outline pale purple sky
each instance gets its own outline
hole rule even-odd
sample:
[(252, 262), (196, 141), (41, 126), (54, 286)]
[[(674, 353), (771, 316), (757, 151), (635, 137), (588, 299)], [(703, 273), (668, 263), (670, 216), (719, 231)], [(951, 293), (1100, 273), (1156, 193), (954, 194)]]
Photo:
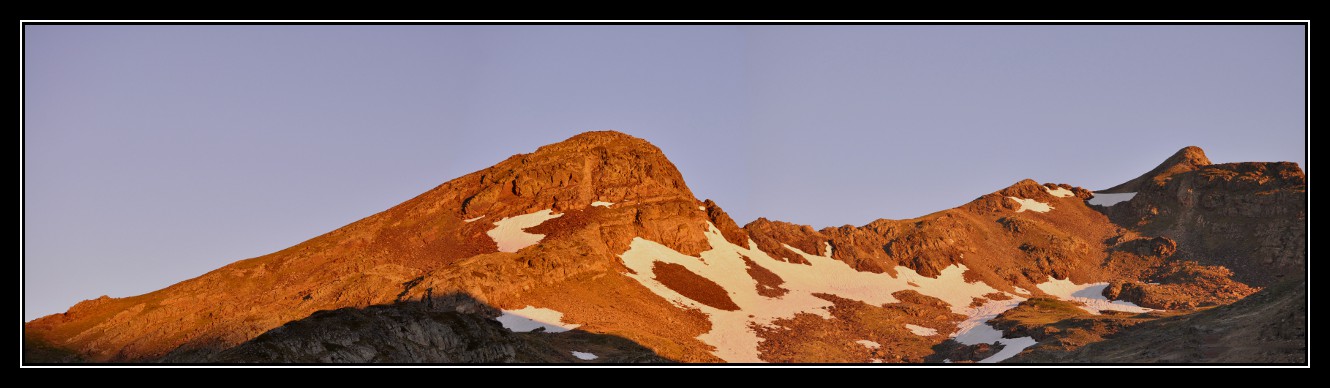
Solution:
[(646, 139), (664, 150), (700, 198), (713, 198), (742, 225), (760, 216), (820, 227), (864, 224), (878, 218), (911, 218), (958, 205), (1026, 178), (1102, 189), (1137, 176), (1185, 145), (1201, 145), (1214, 161), (1294, 161), (1305, 166), (1304, 30), (1303, 26), (41, 26), (25, 26), (23, 210), (25, 320), (66, 310), (72, 303), (106, 294), (120, 298), (159, 289), (237, 260), (271, 253), (393, 206), (448, 180), (584, 131), (613, 129)]

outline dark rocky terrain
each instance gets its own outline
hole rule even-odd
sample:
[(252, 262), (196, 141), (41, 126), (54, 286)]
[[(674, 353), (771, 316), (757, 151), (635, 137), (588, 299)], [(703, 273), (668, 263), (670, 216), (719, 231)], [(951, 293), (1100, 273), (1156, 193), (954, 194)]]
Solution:
[[(658, 356), (650, 350), (623, 338), (575, 330), (561, 333), (512, 332), (493, 320), (500, 311), (464, 295), (447, 295), (423, 301), (402, 302), (386, 305), (319, 311), (306, 318), (288, 323), (222, 352), (189, 352), (167, 355), (160, 361), (171, 363), (432, 363), (458, 364), (494, 363), (667, 363), (672, 361)], [(593, 354), (598, 358), (584, 361), (572, 355), (574, 351)]]
[(1035, 347), (1029, 352), (1013, 358), (1008, 362), (1059, 363), (1073, 362), (1090, 363), (1242, 363), (1301, 364), (1307, 362), (1308, 289), (1306, 278), (1283, 281), (1233, 304), (1211, 308), (1200, 312), (1144, 322), (1130, 327), (1116, 330), (1105, 339), (1068, 347)]

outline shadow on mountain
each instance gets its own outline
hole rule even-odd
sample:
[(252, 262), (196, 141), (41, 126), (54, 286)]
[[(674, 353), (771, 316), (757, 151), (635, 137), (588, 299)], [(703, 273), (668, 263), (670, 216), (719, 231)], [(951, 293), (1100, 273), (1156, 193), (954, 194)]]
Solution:
[(1307, 281), (1305, 276), (1281, 282), (1237, 302), (1191, 314), (1145, 322), (1126, 329), (1105, 340), (1067, 351), (1050, 348), (1015, 356), (1010, 362), (1058, 363), (1074, 362), (1091, 363), (1248, 363), (1305, 364), (1308, 359), (1307, 325), (1308, 299)]
[(555, 333), (539, 332), (513, 333), (494, 319), (502, 312), (466, 294), (459, 293), (385, 305), (318, 311), (306, 318), (290, 322), (223, 351), (197, 350), (176, 350), (160, 361), (170, 363), (417, 363), (440, 364), (550, 363), (667, 363), (672, 361), (659, 356), (653, 351), (626, 338), (577, 330)]

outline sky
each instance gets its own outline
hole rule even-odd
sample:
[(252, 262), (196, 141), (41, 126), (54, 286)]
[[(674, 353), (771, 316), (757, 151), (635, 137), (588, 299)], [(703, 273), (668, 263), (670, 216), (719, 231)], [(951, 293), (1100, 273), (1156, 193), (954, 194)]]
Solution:
[(1201, 146), (1214, 162), (1293, 161), (1306, 167), (1305, 35), (1303, 26), (283, 26), (27, 26), (23, 27), (22, 244), (24, 320), (62, 311), (82, 299), (147, 293), (236, 261), (277, 251), (381, 211), (452, 179), (585, 131), (612, 129), (648, 140), (663, 150), (699, 198), (716, 200), (740, 225), (761, 217), (815, 226), (862, 225), (879, 218), (910, 218), (957, 206), (1026, 178), (1101, 189), (1135, 178), (1186, 145)]

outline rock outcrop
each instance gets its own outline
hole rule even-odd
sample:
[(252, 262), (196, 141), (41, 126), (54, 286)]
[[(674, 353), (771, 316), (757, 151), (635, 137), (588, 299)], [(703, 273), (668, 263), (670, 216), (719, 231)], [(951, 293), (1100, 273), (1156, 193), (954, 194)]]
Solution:
[[(1307, 240), (1307, 198), (1304, 172), (1293, 162), (1266, 163), (1248, 162), (1197, 166), (1189, 164), (1163, 179), (1155, 179), (1153, 184), (1143, 185), (1132, 199), (1103, 210), (1114, 222), (1144, 234), (1167, 237), (1177, 242), (1179, 258), (1232, 269), (1237, 280), (1257, 286), (1267, 286), (1284, 277), (1305, 272)], [(1178, 152), (1184, 155), (1191, 148)]]

